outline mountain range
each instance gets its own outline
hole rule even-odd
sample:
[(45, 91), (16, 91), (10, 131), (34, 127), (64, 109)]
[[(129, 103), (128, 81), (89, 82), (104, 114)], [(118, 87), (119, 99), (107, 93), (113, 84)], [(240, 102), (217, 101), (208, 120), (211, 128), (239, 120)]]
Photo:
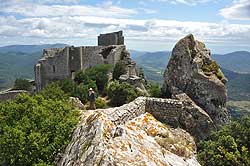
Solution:
[[(33, 68), (35, 63), (41, 58), (42, 54), (42, 50), (46, 48), (56, 48), (65, 47), (67, 44), (46, 44), (44, 45), (15, 45), (0, 47), (0, 90), (6, 89), (12, 86), (16, 78), (23, 78), (34, 79), (34, 75)], [(250, 100), (250, 52), (244, 51), (238, 51), (223, 55), (219, 54), (212, 54), (213, 58), (217, 61), (222, 68), (225, 75), (228, 79), (228, 84), (229, 100)], [(166, 67), (169, 59), (171, 55), (171, 51), (149, 52), (139, 51), (133, 50), (129, 50), (132, 58), (140, 67), (142, 67), (148, 80), (156, 82), (161, 84), (163, 80), (163, 74)]]

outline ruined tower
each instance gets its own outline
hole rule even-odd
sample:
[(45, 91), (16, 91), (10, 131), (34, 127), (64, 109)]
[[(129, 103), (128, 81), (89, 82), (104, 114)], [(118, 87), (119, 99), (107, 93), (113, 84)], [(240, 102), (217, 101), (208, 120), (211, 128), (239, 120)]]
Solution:
[(66, 79), (64, 78), (74, 79), (76, 72), (80, 70), (84, 70), (90, 68), (99, 64), (108, 64), (115, 65), (119, 60), (123, 59), (127, 60), (129, 65), (132, 61), (124, 43), (124, 38), (122, 34), (122, 30), (117, 32), (105, 34), (101, 34), (98, 38), (98, 46), (83, 46), (77, 47), (71, 46), (67, 46), (64, 48), (54, 48), (44, 49), (42, 58), (37, 63), (34, 68), (35, 72), (35, 76), (36, 90), (39, 91), (43, 88), (49, 83), (57, 80)]

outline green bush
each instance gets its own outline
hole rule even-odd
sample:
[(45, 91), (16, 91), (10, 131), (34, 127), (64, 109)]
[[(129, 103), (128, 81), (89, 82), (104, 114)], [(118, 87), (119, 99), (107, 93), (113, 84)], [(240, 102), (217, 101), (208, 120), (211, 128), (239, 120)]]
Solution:
[(134, 87), (127, 83), (123, 82), (124, 83), (120, 83), (117, 81), (113, 81), (109, 83), (107, 89), (107, 93), (110, 100), (110, 105), (113, 106), (120, 106), (126, 103), (128, 103), (132, 101), (139, 96), (140, 96), (144, 95), (136, 89)]
[(54, 83), (52, 83), (52, 85), (55, 84), (60, 87), (63, 91), (65, 93), (69, 96), (76, 97), (77, 97), (82, 101), (80, 102), (86, 103), (87, 101), (88, 92), (89, 88), (93, 88), (97, 95), (98, 97), (98, 92), (97, 87), (95, 83), (96, 82), (92, 80), (88, 80), (88, 84), (84, 84), (82, 83), (78, 84), (73, 81), (68, 79), (63, 79), (65, 80), (61, 80)]
[(51, 85), (39, 94), (31, 96), (24, 94), (14, 100), (3, 103), (0, 103), (0, 163), (7, 165), (52, 165), (55, 158), (58, 153), (63, 151), (71, 139), (72, 132), (79, 120), (79, 112), (73, 108), (64, 100), (64, 94), (57, 85)]
[(77, 84), (81, 84), (81, 83), (85, 84), (89, 84), (88, 83), (90, 79), (86, 73), (84, 72), (86, 71), (81, 70), (77, 72), (75, 76), (74, 80)]
[(16, 78), (13, 89), (16, 90), (24, 90), (31, 91), (32, 89), (32, 84), (30, 83), (29, 82), (27, 79), (18, 78), (17, 80)]
[(105, 88), (106, 85), (109, 79), (108, 77), (108, 73), (109, 73), (112, 67), (111, 65), (107, 64), (101, 64), (99, 65), (98, 65), (89, 69), (84, 70), (86, 71), (81, 71), (77, 72), (75, 79), (74, 79), (78, 84), (83, 83), (84, 85), (89, 84), (91, 80), (94, 81), (95, 81), (97, 88), (100, 94), (101, 93), (102, 93)]
[(147, 90), (151, 97), (155, 97), (159, 98), (162, 97), (162, 94), (159, 84), (151, 83), (147, 86)]
[(213, 133), (207, 140), (201, 141), (199, 145), (198, 158), (201, 164), (201, 165), (218, 166), (246, 166), (250, 165), (250, 117), (245, 117), (238, 121), (234, 121), (224, 127), (218, 131)]
[(113, 80), (119, 80), (119, 78), (121, 75), (126, 73), (126, 66), (124, 62), (123, 61), (119, 61), (119, 63), (118, 61), (114, 67), (112, 75)]
[[(105, 101), (99, 97), (98, 97), (95, 102), (95, 105), (97, 109), (103, 109), (108, 108), (106, 101)], [(89, 109), (90, 108), (90, 104), (88, 101), (86, 104), (86, 109)]]

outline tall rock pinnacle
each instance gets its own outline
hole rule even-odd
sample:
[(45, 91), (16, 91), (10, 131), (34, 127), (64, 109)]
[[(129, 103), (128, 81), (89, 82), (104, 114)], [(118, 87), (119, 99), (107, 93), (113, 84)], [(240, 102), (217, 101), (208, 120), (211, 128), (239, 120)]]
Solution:
[(173, 97), (176, 95), (177, 91), (186, 93), (195, 103), (205, 111), (206, 111), (213, 121), (215, 125), (219, 125), (227, 121), (228, 121), (228, 113), (226, 109), (227, 90), (225, 85), (227, 81), (216, 62), (211, 58), (210, 50), (205, 47), (205, 44), (194, 39), (194, 36), (191, 34), (185, 37), (178, 42), (175, 46), (172, 52), (172, 55), (164, 75), (164, 84), (165, 90), (169, 92)]

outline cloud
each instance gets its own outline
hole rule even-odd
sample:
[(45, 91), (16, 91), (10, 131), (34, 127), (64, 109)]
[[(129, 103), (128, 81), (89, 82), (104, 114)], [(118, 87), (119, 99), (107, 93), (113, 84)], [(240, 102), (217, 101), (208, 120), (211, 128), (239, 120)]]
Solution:
[[(137, 14), (137, 10), (133, 9), (124, 8), (113, 5), (111, 1), (107, 1), (107, 3), (105, 3), (99, 6), (83, 5), (62, 5), (60, 4), (56, 5), (52, 4), (50, 5), (38, 3), (29, 2), (17, 1), (12, 0), (8, 2), (3, 2), (3, 3), (0, 8), (2, 13), (13, 14), (18, 14), (22, 16), (29, 17), (46, 17), (67, 16), (94, 16), (115, 17), (127, 17), (131, 15)], [(74, 2), (71, 0), (60, 0), (60, 2), (69, 2), (67, 1)], [(45, 1), (42, 2), (45, 3)]]
[(234, 20), (250, 20), (250, 0), (236, 0), (238, 1), (234, 1), (232, 5), (223, 9), (221, 9), (219, 14), (225, 18), (227, 19)]
[(217, 0), (149, 0), (152, 2), (167, 2), (173, 4), (183, 4), (193, 6), (204, 3), (213, 2), (217, 2)]
[(50, 39), (77, 38), (86, 37), (91, 38), (95, 38), (98, 33), (102, 33), (119, 30), (121, 29), (125, 31), (126, 39), (129, 40), (152, 41), (174, 41), (190, 33), (192, 33), (200, 39), (210, 42), (226, 42), (224, 43), (234, 42), (236, 45), (250, 40), (250, 25), (233, 24), (223, 23), (193, 22), (186, 22), (171, 20), (162, 20), (158, 19), (146, 20), (126, 19), (89, 16), (67, 16), (48, 18), (44, 17), (16, 19), (12, 15), (7, 17), (0, 17), (0, 22), (2, 26), (0, 28), (0, 36), (11, 37), (16, 36), (31, 37), (39, 39), (46, 38)]

